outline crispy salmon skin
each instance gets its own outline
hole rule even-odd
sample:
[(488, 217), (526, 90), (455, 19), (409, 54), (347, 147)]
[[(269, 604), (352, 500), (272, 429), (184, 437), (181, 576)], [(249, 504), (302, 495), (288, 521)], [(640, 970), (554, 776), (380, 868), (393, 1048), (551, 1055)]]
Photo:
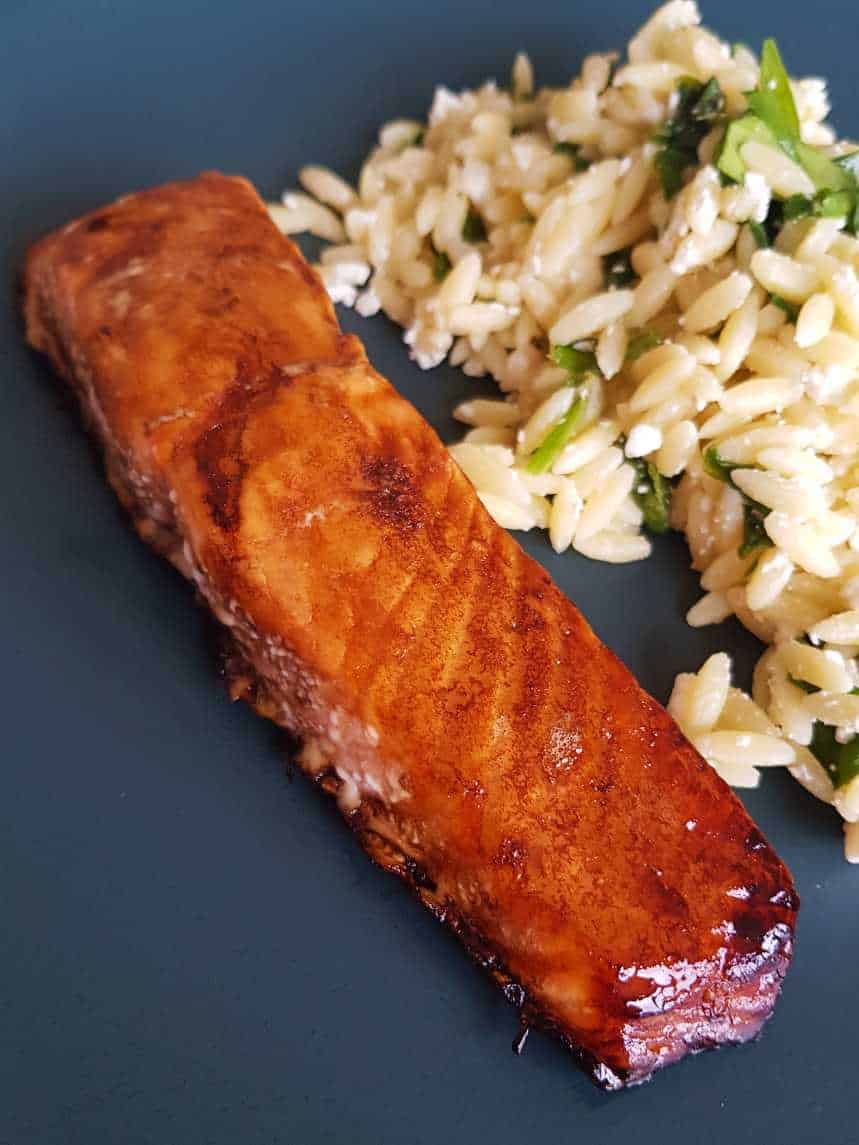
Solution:
[(293, 245), (278, 233), (249, 182), (211, 173), (121, 199), (47, 237), (30, 250), (24, 276), (27, 336), (77, 391), (87, 420), (104, 448), (108, 475), (143, 536), (190, 577), (228, 632), (234, 650), (233, 691), (302, 738), (301, 767), (331, 791), (371, 857), (403, 878), (503, 985), (527, 1022), (548, 1026), (572, 1049), (596, 1082), (608, 1089), (634, 1083), (689, 1052), (753, 1037), (771, 1011), (790, 958), (798, 902), (789, 873), (729, 790), (535, 562), (492, 520), (428, 423), (371, 367), (357, 338), (341, 334), (324, 288)]

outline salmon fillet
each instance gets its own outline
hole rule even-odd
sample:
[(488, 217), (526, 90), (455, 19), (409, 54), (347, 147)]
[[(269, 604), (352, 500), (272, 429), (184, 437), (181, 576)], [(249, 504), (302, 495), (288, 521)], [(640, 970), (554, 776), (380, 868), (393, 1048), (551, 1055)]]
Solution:
[(27, 336), (74, 388), (106, 458), (108, 476), (142, 536), (189, 576), (227, 631), (234, 653), (233, 692), (303, 739), (300, 767), (332, 794), (372, 859), (402, 877), (503, 987), (525, 1025), (539, 1024), (555, 1032), (603, 1088), (635, 1083), (688, 1052), (754, 1037), (772, 1009), (790, 958), (798, 901), (788, 872), (731, 792), (533, 560), (490, 517), (430, 426), (370, 365), (358, 339), (341, 333), (325, 290), (292, 243), (278, 233), (249, 182), (211, 173), (122, 199), (49, 235), (30, 250), (24, 276)]

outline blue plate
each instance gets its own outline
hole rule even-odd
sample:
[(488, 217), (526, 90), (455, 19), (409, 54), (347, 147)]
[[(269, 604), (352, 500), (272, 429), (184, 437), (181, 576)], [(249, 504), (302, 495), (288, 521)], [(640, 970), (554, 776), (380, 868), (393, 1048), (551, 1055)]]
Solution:
[[(0, 1139), (5, 1145), (252, 1145), (256, 1143), (420, 1145), (661, 1142), (845, 1145), (856, 1138), (855, 1105), (859, 872), (843, 863), (838, 819), (783, 775), (769, 774), (747, 805), (794, 871), (804, 901), (796, 959), (775, 1017), (758, 1044), (686, 1061), (643, 1089), (612, 1096), (597, 1092), (554, 1043), (534, 1034), (521, 1060), (510, 1054), (516, 1016), (450, 939), (392, 880), (368, 863), (328, 802), (284, 769), (284, 743), (266, 723), (225, 699), (212, 652), (210, 625), (183, 581), (133, 537), (72, 408), (44, 362), (26, 352), (11, 292), (3, 312), (3, 409), (0, 418), (0, 535), (3, 737), (0, 783)], [(29, 240), (81, 212), (132, 189), (215, 167), (246, 174), (270, 197), (294, 181), (299, 164), (317, 160), (353, 176), (378, 124), (397, 115), (423, 116), (436, 83), (473, 86), (491, 74), (505, 80), (515, 49), (530, 51), (541, 82), (565, 82), (586, 51), (620, 47), (647, 13), (644, 4), (498, 0), (325, 4), (104, 0), (13, 2), (5, 4), (0, 49), (0, 204), (8, 284)], [(696, 667), (710, 650), (729, 648), (746, 677), (759, 648), (736, 624), (694, 633), (682, 620), (698, 589), (680, 538), (663, 539), (647, 563), (615, 568), (552, 553), (540, 536), (524, 542), (655, 695), (665, 701), (675, 672)], [(705, 13), (725, 38), (754, 44), (774, 33), (793, 72), (829, 75), (839, 129), (859, 136), (854, 5), (844, 2), (713, 2)], [(410, 362), (393, 325), (346, 315), (375, 362), (450, 440), (456, 432), (448, 411), (473, 384), (450, 368), (423, 375)]]

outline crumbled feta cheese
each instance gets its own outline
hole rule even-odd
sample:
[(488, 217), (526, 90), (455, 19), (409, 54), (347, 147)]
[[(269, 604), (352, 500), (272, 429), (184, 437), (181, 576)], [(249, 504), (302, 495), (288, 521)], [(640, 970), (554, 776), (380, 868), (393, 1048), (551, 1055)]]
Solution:
[(719, 216), (719, 194), (721, 187), (719, 174), (714, 167), (707, 165), (700, 170), (689, 185), (685, 192), (686, 200), (686, 217), (692, 232), (701, 235), (707, 235)]
[(670, 269), (676, 276), (681, 277), (696, 265), (693, 249), (682, 243), (679, 250), (670, 263)]
[(519, 169), (523, 171), (527, 170), (533, 163), (536, 156), (536, 152), (532, 143), (527, 140), (515, 139), (511, 145), (511, 151), (514, 161)]
[(332, 302), (351, 307), (355, 304), (358, 292), (354, 286), (348, 283), (336, 282), (326, 283), (326, 290)]
[(356, 312), (363, 317), (370, 317), (378, 313), (381, 307), (380, 299), (372, 288), (368, 288), (358, 296), (355, 305)]
[(457, 95), (443, 85), (436, 88), (428, 119), (429, 125), (433, 126), (445, 119), (451, 112), (459, 110), (462, 105), (462, 97)]
[(859, 303), (859, 281), (853, 268), (849, 266), (840, 266), (832, 275), (832, 285), (834, 290), (848, 298), (851, 303)]
[(771, 195), (769, 187), (764, 176), (755, 172), (747, 171), (744, 176), (743, 189), (746, 193), (750, 208), (749, 218), (756, 222), (763, 222), (766, 218), (770, 207)]
[(448, 332), (429, 329), (417, 321), (411, 326), (407, 328), (403, 336), (403, 340), (410, 348), (410, 356), (422, 370), (433, 369), (443, 361), (450, 349), (454, 339)]
[(645, 423), (638, 423), (631, 430), (628, 436), (625, 447), (626, 456), (630, 458), (639, 458), (647, 455), (662, 447), (662, 434), (659, 428)]
[(805, 368), (802, 373), (801, 380), (807, 396), (815, 403), (824, 404), (830, 403), (841, 394), (850, 379), (850, 372), (842, 366), (837, 364), (830, 364), (823, 366), (810, 366)]
[(328, 264), (320, 269), (320, 273), (326, 284), (335, 285), (344, 285), (361, 286), (365, 284), (371, 273), (369, 264), (361, 260), (349, 260)]
[(414, 349), (410, 352), (410, 356), (422, 370), (427, 370), (435, 368), (444, 360), (445, 352), (436, 350), (430, 351), (425, 351)]
[(470, 159), (463, 166), (460, 178), (460, 189), (472, 202), (481, 203), (489, 193), (491, 184), (490, 173), (488, 165), (480, 160)]

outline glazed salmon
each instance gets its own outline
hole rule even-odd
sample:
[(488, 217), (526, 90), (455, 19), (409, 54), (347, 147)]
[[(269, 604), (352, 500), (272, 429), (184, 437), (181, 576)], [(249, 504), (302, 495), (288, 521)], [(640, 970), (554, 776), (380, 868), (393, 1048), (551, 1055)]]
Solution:
[(753, 1037), (771, 1012), (790, 958), (798, 901), (788, 872), (730, 791), (534, 561), (490, 517), (430, 426), (370, 365), (358, 339), (341, 333), (323, 286), (293, 245), (276, 230), (251, 185), (240, 179), (210, 174), (127, 197), (50, 235), (31, 249), (24, 272), (27, 336), (74, 388), (105, 455), (109, 477), (143, 536), (191, 578), (227, 631), (234, 651), (233, 692), (302, 738), (301, 767), (336, 798), (371, 858), (402, 877), (502, 986), (525, 1022), (554, 1030), (604, 1088), (634, 1083), (689, 1052)]

